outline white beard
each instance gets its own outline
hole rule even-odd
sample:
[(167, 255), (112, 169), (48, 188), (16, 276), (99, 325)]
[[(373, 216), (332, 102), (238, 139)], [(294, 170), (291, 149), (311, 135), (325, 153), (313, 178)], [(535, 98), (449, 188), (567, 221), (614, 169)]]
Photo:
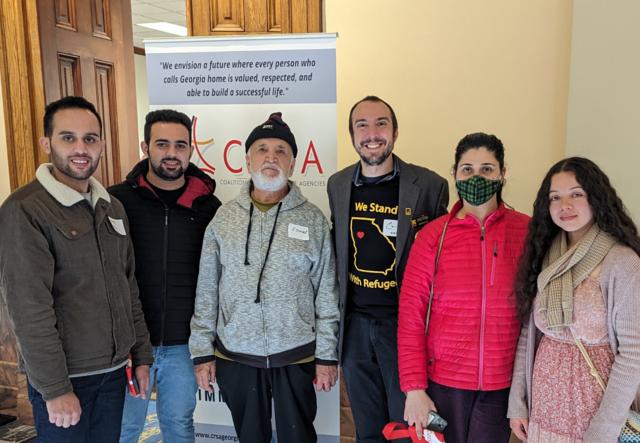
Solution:
[(287, 178), (279, 166), (275, 165), (269, 165), (274, 166), (278, 169), (278, 175), (274, 177), (270, 177), (263, 174), (261, 170), (257, 172), (254, 172), (252, 166), (250, 165), (252, 179), (254, 187), (260, 190), (265, 191), (277, 191), (283, 188), (287, 182)]

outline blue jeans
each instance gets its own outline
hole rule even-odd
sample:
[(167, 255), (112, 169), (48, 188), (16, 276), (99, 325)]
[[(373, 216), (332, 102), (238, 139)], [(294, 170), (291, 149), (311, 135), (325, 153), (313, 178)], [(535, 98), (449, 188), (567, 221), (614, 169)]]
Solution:
[(68, 428), (58, 427), (54, 424), (50, 423), (46, 403), (39, 392), (35, 390), (27, 380), (28, 393), (29, 399), (32, 404), (34, 420), (37, 433), (36, 443), (114, 443), (118, 442), (120, 431), (119, 425), (122, 419), (125, 389), (127, 384), (125, 368), (121, 368), (115, 371), (103, 374), (71, 378), (74, 393), (79, 400), (82, 410), (80, 420), (77, 424)]
[(156, 408), (158, 421), (161, 433), (162, 441), (173, 443), (195, 443), (193, 415), (196, 405), (197, 382), (194, 373), (194, 366), (189, 352), (188, 345), (177, 345), (175, 346), (163, 346), (153, 347), (155, 363), (150, 367), (150, 384), (146, 401), (140, 397), (136, 398), (127, 394), (125, 402), (120, 443), (137, 443), (146, 419), (147, 409), (155, 379), (156, 387)]

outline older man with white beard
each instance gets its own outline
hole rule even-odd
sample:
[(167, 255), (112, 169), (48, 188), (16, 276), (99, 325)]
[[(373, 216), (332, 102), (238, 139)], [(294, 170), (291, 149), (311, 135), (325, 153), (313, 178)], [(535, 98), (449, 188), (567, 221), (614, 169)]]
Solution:
[(317, 407), (313, 385), (315, 380), (317, 390), (330, 391), (337, 379), (338, 290), (334, 255), (328, 222), (320, 210), (303, 196), (298, 186), (288, 180), (294, 171), (297, 148), (294, 136), (282, 119), (282, 113), (273, 113), (267, 121), (254, 129), (246, 141), (246, 161), (251, 177), (234, 200), (222, 206), (208, 227), (204, 238), (189, 347), (195, 364), (194, 370), (200, 387), (212, 393), (211, 383), (217, 380), (222, 397), (230, 409), (236, 432), (241, 442), (270, 442), (272, 438), (270, 401), (274, 400), (278, 440), (282, 442), (317, 442), (317, 436), (313, 424)]

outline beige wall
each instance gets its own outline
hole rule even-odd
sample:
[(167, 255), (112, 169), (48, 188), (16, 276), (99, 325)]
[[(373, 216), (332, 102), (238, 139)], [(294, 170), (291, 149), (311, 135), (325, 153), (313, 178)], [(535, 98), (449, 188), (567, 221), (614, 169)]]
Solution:
[(0, 87), (0, 205), (10, 193), (10, 182), (8, 164), (6, 137), (5, 127), (4, 108), (1, 84)]
[(638, 165), (640, 165), (640, 43), (640, 3), (636, 0), (619, 0), (611, 2), (576, 0), (574, 7), (570, 86), (566, 153), (570, 157), (576, 155), (588, 157), (600, 165), (607, 173), (636, 222), (640, 222), (640, 202)]
[(393, 106), (399, 118), (400, 135), (395, 152), (405, 160), (426, 166), (448, 177), (456, 144), (465, 134), (480, 131), (496, 134), (505, 144), (508, 170), (506, 200), (522, 212), (530, 213), (537, 186), (549, 166), (564, 156), (568, 94), (572, 15), (572, 1), (542, 0), (531, 1), (487, 0), (480, 2), (464, 0), (325, 0), (326, 32), (339, 32), (337, 44), (338, 110), (338, 165), (343, 167), (357, 160), (347, 131), (348, 115), (352, 103), (369, 94), (379, 95)]

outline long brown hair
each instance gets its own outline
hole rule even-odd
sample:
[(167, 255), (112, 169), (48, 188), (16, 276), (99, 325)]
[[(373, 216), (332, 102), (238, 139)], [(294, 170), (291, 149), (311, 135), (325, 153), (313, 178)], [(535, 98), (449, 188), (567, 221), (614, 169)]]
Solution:
[(535, 201), (533, 215), (530, 221), (524, 251), (520, 259), (515, 293), (519, 317), (523, 323), (528, 320), (537, 291), (537, 280), (542, 268), (543, 259), (550, 247), (553, 240), (561, 230), (552, 220), (549, 210), (549, 194), (552, 177), (561, 172), (571, 172), (584, 190), (595, 221), (601, 229), (632, 249), (640, 256), (640, 239), (637, 228), (606, 174), (591, 160), (580, 157), (572, 157), (560, 161), (551, 168), (543, 180)]

